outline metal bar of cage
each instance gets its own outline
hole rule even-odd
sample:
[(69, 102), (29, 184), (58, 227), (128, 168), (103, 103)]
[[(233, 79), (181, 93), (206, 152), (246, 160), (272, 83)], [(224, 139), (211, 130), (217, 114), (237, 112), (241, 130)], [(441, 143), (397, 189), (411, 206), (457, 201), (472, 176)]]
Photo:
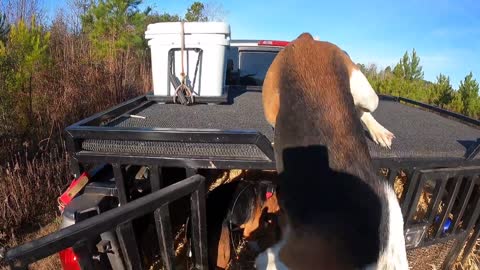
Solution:
[(195, 259), (195, 265), (196, 269), (207, 269), (208, 267), (207, 233), (206, 218), (206, 204), (205, 200), (206, 192), (204, 183), (202, 183), (197, 190), (192, 193), (190, 197), (191, 204), (192, 236), (193, 242), (198, 244), (193, 245), (193, 255)]
[(394, 184), (394, 182), (397, 176), (398, 172), (397, 168), (389, 168), (388, 182), (393, 186)]
[(104, 163), (102, 162), (115, 163), (132, 164), (136, 165), (153, 164), (166, 167), (200, 168), (211, 169), (247, 169), (270, 170), (276, 170), (275, 163), (268, 160), (251, 160), (227, 158), (190, 157), (186, 158), (182, 157), (161, 157), (149, 155), (150, 156), (140, 156), (131, 154), (125, 155), (121, 155), (109, 153), (95, 153), (81, 152), (76, 155), (77, 160), (83, 163)]
[[(204, 177), (200, 175), (194, 175), (155, 192), (151, 193), (113, 209), (62, 229), (48, 235), (8, 250), (5, 254), (4, 260), (16, 269), (25, 269), (29, 264), (72, 246), (83, 240), (90, 239), (120, 224), (124, 224), (144, 215), (152, 212), (164, 205), (190, 194), (195, 193), (192, 208), (196, 210), (194, 216), (201, 226), (205, 227), (205, 197), (201, 195), (204, 194)], [(203, 229), (196, 233), (192, 240), (192, 247), (206, 244), (206, 236)], [(200, 266), (207, 265), (206, 259), (201, 256), (196, 256), (196, 264)], [(200, 254), (205, 254), (200, 247)]]
[[(401, 205), (402, 213), (405, 219), (407, 217), (407, 213), (411, 204), (412, 204), (412, 197), (414, 193), (420, 179), (420, 174), (418, 170), (413, 170), (410, 174), (411, 177), (409, 182), (407, 184), (405, 195), (403, 201)], [(419, 201), (415, 202), (418, 203), (418, 202)]]
[(434, 189), (432, 196), (434, 196), (433, 202), (429, 207), (427, 217), (428, 215), (428, 222), (429, 224), (433, 223), (434, 220), (437, 213), (437, 211), (441, 202), (442, 197), (444, 194), (447, 184), (448, 178), (440, 178), (440, 179), (436, 181), (435, 191)]
[(423, 174), (422, 174), (418, 177), (420, 177), (418, 185), (415, 187), (415, 191), (413, 199), (408, 211), (407, 210), (407, 215), (406, 219), (405, 224), (409, 225), (413, 223), (413, 219), (415, 212), (416, 214), (416, 209), (422, 193), (423, 187), (426, 181), (426, 180)]
[[(132, 222), (128, 222), (120, 225), (116, 229), (119, 240), (119, 242), (122, 252), (124, 255), (125, 262), (127, 269), (141, 269), (143, 268), (133, 227)], [(117, 189), (120, 206), (127, 204), (129, 200), (127, 193), (128, 188), (127, 187), (128, 184), (125, 179), (125, 173), (124, 169), (121, 165), (117, 164), (113, 164), (113, 171), (115, 179), (115, 182)]]
[(454, 217), (452, 229), (452, 232), (456, 232), (459, 227), (460, 223), (462, 219), (468, 203), (472, 194), (474, 188), (477, 183), (478, 179), (478, 176), (475, 176), (474, 178), (469, 181), (467, 181), (467, 183), (463, 192), (459, 200), (462, 202), (457, 209), (453, 213)]
[(459, 176), (453, 179), (456, 179), (453, 190), (449, 196), (450, 197), (448, 200), (447, 207), (443, 210), (442, 217), (436, 232), (435, 237), (438, 238), (440, 237), (442, 233), (442, 229), (444, 228), (445, 223), (449, 217), (449, 215), (451, 211), (457, 195), (460, 189), (463, 180), (463, 176)]
[(82, 270), (94, 270), (94, 264), (93, 259), (91, 255), (91, 252), (88, 247), (89, 247), (89, 241), (87, 240), (81, 240), (72, 247), (74, 251), (78, 258), (78, 262)]
[[(175, 258), (171, 224), (170, 215), (168, 205), (165, 205), (154, 211), (155, 224), (161, 255), (164, 266), (167, 269), (174, 269), (174, 256)], [(164, 183), (163, 179), (162, 170), (158, 166), (152, 165), (150, 168), (150, 181), (152, 192), (159, 190), (164, 187)]]

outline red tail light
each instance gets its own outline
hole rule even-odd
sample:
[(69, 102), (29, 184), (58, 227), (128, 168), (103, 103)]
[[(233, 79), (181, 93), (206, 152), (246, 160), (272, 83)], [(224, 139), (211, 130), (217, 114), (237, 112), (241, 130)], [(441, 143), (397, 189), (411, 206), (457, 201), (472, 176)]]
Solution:
[(260, 46), (272, 46), (283, 47), (287, 46), (290, 42), (286, 41), (266, 40), (261, 40), (263, 41), (259, 41), (258, 44)]
[(78, 259), (72, 248), (68, 248), (64, 250), (59, 252), (60, 259), (63, 270), (81, 270), (80, 266), (78, 262)]

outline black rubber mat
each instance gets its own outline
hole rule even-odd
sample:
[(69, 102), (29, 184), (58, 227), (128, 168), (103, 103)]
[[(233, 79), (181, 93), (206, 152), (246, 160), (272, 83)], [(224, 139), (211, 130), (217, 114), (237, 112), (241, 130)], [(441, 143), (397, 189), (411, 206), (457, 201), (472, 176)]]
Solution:
[(480, 129), (464, 124), (456, 120), (444, 117), (438, 114), (393, 101), (381, 101), (378, 108), (373, 114), (378, 122), (395, 134), (396, 138), (393, 142), (391, 150), (387, 150), (375, 144), (369, 138), (369, 146), (373, 157), (392, 157), (407, 158), (411, 157), (424, 158), (463, 157), (466, 153), (468, 148), (474, 144), (480, 137)]
[(219, 105), (213, 105), (201, 104), (190, 106), (184, 106), (176, 104), (154, 104), (135, 114), (141, 116), (145, 117), (145, 119), (133, 118), (125, 118), (123, 121), (117, 122), (113, 125), (120, 127), (141, 128), (185, 128), (208, 129), (237, 130), (243, 130), (247, 129), (259, 131), (270, 139), (273, 139), (273, 130), (264, 118), (262, 104), (261, 93), (257, 92), (246, 92), (234, 98), (233, 104)]
[[(452, 119), (421, 109), (391, 101), (381, 100), (378, 108), (373, 114), (376, 120), (396, 135), (391, 150), (384, 149), (374, 143), (367, 135), (372, 157), (379, 158), (439, 158), (450, 157), (455, 158), (464, 156), (468, 148), (480, 138), (480, 130)], [(273, 130), (264, 118), (260, 92), (246, 92), (235, 97), (233, 104), (225, 105), (212, 105), (202, 104), (190, 106), (185, 106), (173, 104), (154, 104), (134, 114), (146, 117), (145, 119), (133, 118), (125, 118), (115, 122), (112, 126), (135, 128), (187, 128), (233, 130), (257, 130), (266, 136), (271, 141), (273, 137)], [(147, 149), (158, 148), (157, 150), (147, 150), (160, 154), (166, 151), (171, 152), (173, 148), (162, 150), (166, 145), (155, 143), (149, 143), (148, 147), (141, 147), (145, 142), (98, 141), (88, 140), (83, 145), (83, 149), (94, 151), (112, 151), (116, 152), (129, 151), (143, 151)], [(252, 150), (243, 149), (238, 145), (238, 149), (232, 148), (224, 151), (242, 156)], [(211, 144), (212, 149), (201, 148), (205, 156), (219, 152), (218, 146)], [(176, 144), (176, 149), (184, 148), (181, 153), (185, 154), (192, 146)], [(128, 148), (125, 144), (129, 144)]]

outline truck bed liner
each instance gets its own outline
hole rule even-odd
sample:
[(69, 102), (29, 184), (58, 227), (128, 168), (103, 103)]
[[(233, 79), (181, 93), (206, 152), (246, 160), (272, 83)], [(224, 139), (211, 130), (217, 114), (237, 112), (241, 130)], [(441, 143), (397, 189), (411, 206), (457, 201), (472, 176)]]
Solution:
[[(480, 129), (426, 110), (403, 104), (397, 101), (381, 99), (378, 109), (373, 114), (376, 119), (396, 135), (391, 150), (387, 150), (375, 144), (367, 135), (367, 139), (372, 157), (378, 159), (387, 158), (463, 158), (480, 137)], [(273, 130), (264, 118), (260, 91), (246, 91), (233, 96), (233, 104), (223, 105), (213, 105), (201, 104), (190, 106), (152, 102), (148, 105), (133, 113), (146, 119), (133, 118), (126, 116), (119, 117), (105, 126), (121, 127), (134, 129), (155, 128), (231, 130), (255, 130), (263, 134), (271, 141), (273, 137)], [(86, 139), (82, 145), (82, 149), (88, 151), (117, 153), (134, 152), (157, 155), (177, 153), (183, 155), (202, 155), (207, 156), (213, 152), (222, 155), (230, 155), (234, 153), (235, 158), (252, 156), (262, 159), (262, 153), (253, 146), (243, 145), (223, 145), (223, 151), (218, 147), (209, 147), (209, 144), (192, 144), (188, 146), (162, 142), (129, 141), (111, 140), (98, 140)], [(192, 152), (188, 153), (189, 148)]]

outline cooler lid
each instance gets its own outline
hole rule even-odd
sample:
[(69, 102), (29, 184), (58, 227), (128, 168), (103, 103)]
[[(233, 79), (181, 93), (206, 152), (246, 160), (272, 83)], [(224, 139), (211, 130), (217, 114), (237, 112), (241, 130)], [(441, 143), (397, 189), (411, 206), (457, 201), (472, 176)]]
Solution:
[[(184, 22), (184, 28), (185, 34), (217, 34), (230, 35), (230, 25), (226, 23), (222, 22)], [(173, 34), (181, 34), (181, 22), (163, 22), (161, 23), (156, 23), (148, 25), (145, 34), (145, 38), (148, 39), (154, 38), (156, 35)]]

